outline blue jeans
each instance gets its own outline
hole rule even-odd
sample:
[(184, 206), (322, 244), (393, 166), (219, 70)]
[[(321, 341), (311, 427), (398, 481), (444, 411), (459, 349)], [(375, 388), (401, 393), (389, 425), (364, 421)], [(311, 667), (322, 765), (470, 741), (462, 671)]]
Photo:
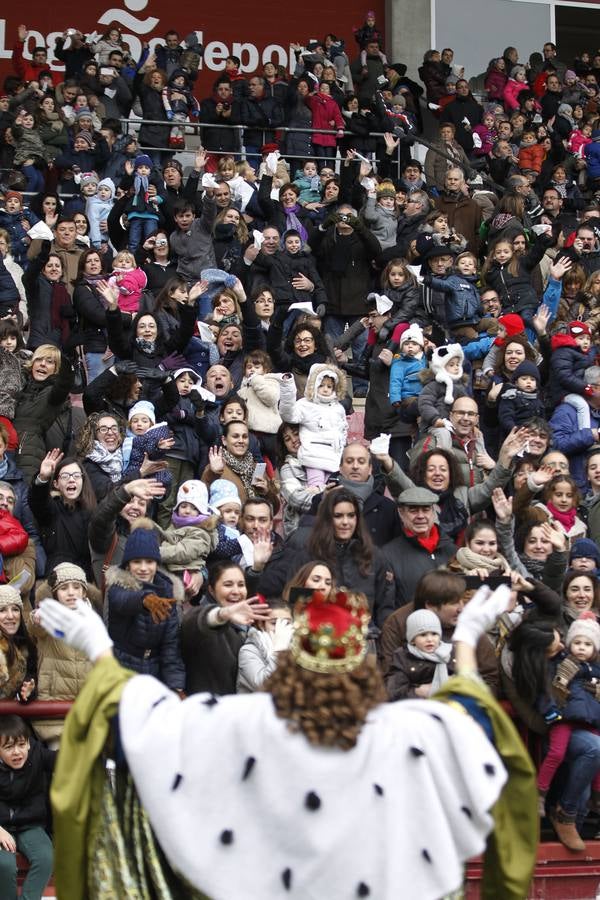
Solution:
[(128, 247), (131, 252), (135, 252), (140, 244), (156, 231), (157, 225), (157, 219), (151, 218), (134, 217), (129, 219), (129, 226)]
[[(53, 864), (53, 848), (50, 839), (42, 827), (38, 826), (33, 826), (23, 831), (12, 833), (19, 851), (28, 859), (30, 866), (22, 887), (21, 897), (25, 900), (36, 900), (41, 897), (46, 886), (52, 874)], [(16, 854), (0, 848), (0, 896), (11, 900), (17, 897), (17, 863)]]
[(21, 166), (23, 174), (26, 179), (26, 190), (29, 192), (39, 192), (44, 190), (45, 186), (45, 177), (41, 170), (32, 165)]
[[(324, 320), (324, 328), (325, 334), (335, 340), (343, 334), (345, 330), (346, 322), (349, 326), (362, 317), (357, 315), (351, 316), (347, 316), (327, 315)], [(351, 342), (353, 361), (356, 363), (362, 358), (367, 343), (368, 329), (363, 329), (357, 337)], [(368, 382), (363, 379), (355, 377), (352, 379), (354, 390), (359, 388), (364, 392), (368, 387)]]
[(88, 383), (95, 379), (97, 377), (110, 366), (110, 362), (108, 363), (103, 362), (104, 353), (92, 352), (86, 352), (85, 357), (88, 379)]
[(565, 813), (570, 816), (576, 816), (585, 809), (589, 795), (592, 780), (600, 769), (600, 736), (583, 729), (573, 731), (569, 743), (566, 756), (567, 772), (566, 782), (560, 798), (560, 804)]

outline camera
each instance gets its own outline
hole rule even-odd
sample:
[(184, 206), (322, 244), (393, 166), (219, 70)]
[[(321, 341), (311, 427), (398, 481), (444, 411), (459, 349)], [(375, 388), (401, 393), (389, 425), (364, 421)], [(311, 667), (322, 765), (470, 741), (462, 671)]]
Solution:
[(221, 103), (223, 110), (228, 110), (231, 108), (231, 104), (227, 101), (221, 101)]
[(339, 217), (340, 222), (346, 223), (350, 221), (350, 216), (347, 214), (340, 214)]

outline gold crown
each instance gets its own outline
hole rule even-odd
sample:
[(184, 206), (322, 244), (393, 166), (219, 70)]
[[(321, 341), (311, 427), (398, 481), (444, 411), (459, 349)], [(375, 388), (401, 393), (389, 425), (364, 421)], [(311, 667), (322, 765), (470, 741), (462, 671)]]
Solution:
[(342, 590), (333, 597), (325, 596), (319, 592), (315, 592), (297, 602), (294, 611), (294, 631), (289, 650), (299, 666), (310, 671), (327, 674), (350, 672), (361, 664), (366, 656), (368, 626), (371, 618), (366, 598), (363, 594), (349, 593)]

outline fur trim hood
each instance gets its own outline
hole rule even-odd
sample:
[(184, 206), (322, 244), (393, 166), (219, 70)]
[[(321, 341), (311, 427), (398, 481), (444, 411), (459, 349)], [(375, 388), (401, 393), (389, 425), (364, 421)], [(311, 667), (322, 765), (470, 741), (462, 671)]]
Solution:
[[(142, 589), (143, 583), (133, 576), (130, 571), (123, 569), (118, 566), (110, 566), (106, 572), (105, 579), (106, 591), (114, 585), (121, 587), (127, 590), (138, 591)], [(176, 575), (159, 566), (157, 570), (163, 577), (171, 581), (173, 585), (173, 595), (179, 607), (185, 599), (185, 591), (183, 583)]]
[[(450, 404), (454, 401), (453, 386), (454, 383), (461, 381), (463, 374), (462, 364), (464, 360), (464, 353), (460, 344), (450, 344), (435, 348), (431, 358), (430, 366), (435, 375), (435, 381), (445, 386), (445, 392), (444, 403)], [(460, 364), (458, 373), (453, 375), (447, 371), (446, 366), (451, 359), (458, 359)]]
[(346, 394), (346, 377), (345, 373), (335, 366), (327, 364), (313, 364), (310, 369), (305, 388), (305, 398), (312, 402), (316, 402), (318, 388), (323, 378), (327, 376), (334, 379), (336, 386), (336, 390), (332, 400), (342, 401)]

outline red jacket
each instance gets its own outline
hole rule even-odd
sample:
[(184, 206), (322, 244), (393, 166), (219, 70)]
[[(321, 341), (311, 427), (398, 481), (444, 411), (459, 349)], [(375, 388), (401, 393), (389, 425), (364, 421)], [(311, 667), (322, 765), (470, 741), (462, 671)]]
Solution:
[(24, 43), (18, 41), (15, 45), (12, 54), (12, 59), (14, 70), (21, 80), (28, 82), (39, 81), (40, 71), (50, 72), (50, 67), (48, 63), (41, 64), (37, 64), (30, 60), (25, 60), (23, 56)]
[(521, 148), (518, 156), (519, 166), (520, 170), (529, 169), (540, 173), (547, 152), (541, 144), (532, 144)]
[(21, 523), (6, 510), (0, 510), (0, 553), (4, 556), (16, 556), (23, 553), (28, 543), (28, 535)]
[[(306, 96), (305, 102), (312, 112), (312, 128), (317, 129), (333, 129), (344, 130), (344, 122), (337, 103), (328, 95), (318, 92)], [(336, 147), (336, 134), (314, 134), (312, 140), (313, 144), (323, 146)]]

